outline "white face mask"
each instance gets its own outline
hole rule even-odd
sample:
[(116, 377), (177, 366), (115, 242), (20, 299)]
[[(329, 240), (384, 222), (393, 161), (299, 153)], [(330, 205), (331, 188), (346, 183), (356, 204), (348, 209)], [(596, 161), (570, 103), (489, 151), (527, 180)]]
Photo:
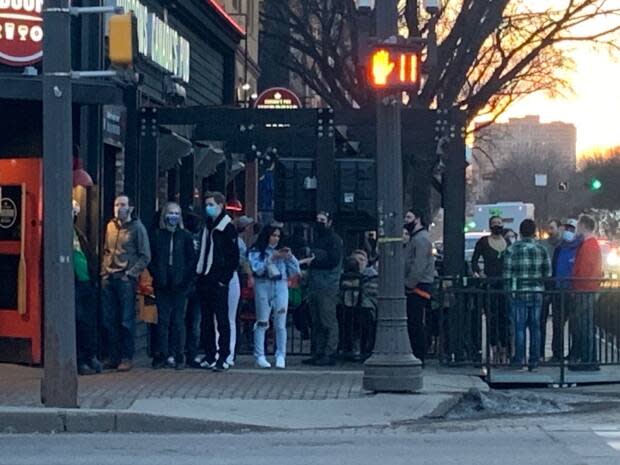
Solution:
[(126, 221), (129, 217), (130, 213), (130, 207), (125, 206), (121, 207), (114, 206), (114, 214), (115, 218), (122, 221)]
[(563, 234), (563, 239), (566, 241), (571, 242), (575, 239), (576, 235), (574, 232), (570, 231), (564, 231)]

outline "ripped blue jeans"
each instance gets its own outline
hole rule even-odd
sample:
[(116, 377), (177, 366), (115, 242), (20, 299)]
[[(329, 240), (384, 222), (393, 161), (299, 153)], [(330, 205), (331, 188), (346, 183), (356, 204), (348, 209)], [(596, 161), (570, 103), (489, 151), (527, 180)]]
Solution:
[(275, 329), (276, 349), (276, 356), (286, 357), (287, 335), (286, 321), (289, 297), (287, 280), (282, 280), (274, 281), (262, 279), (256, 279), (255, 284), (255, 299), (256, 321), (254, 327), (254, 354), (257, 358), (265, 355), (265, 336), (270, 324), (270, 319), (273, 319)]

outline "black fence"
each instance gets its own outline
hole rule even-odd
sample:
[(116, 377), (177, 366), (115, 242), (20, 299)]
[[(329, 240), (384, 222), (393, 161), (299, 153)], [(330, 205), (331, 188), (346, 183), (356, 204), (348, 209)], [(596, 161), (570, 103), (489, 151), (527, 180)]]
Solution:
[(531, 372), (533, 382), (565, 383), (577, 382), (584, 377), (597, 378), (601, 381), (614, 381), (620, 379), (620, 280), (546, 280), (542, 282), (509, 282), (499, 279), (445, 278), (438, 281), (432, 310), (438, 320), (438, 356), (441, 363), (448, 365), (479, 365), (488, 377), (502, 383), (516, 380), (515, 373)]

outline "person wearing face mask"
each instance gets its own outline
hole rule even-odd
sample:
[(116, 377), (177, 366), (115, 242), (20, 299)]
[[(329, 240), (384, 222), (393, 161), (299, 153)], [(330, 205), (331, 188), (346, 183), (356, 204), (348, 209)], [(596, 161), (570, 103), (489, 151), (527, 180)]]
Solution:
[[(92, 280), (98, 276), (95, 256), (85, 236), (78, 228), (74, 226), (73, 243), (73, 260), (75, 283), (76, 336), (78, 372), (81, 375), (88, 375), (102, 372), (102, 365), (97, 356), (97, 340), (95, 290)], [(80, 212), (80, 204), (73, 199), (73, 215), (74, 225)]]
[(304, 360), (304, 364), (320, 366), (335, 366), (338, 346), (338, 330), (337, 309), (343, 258), (343, 245), (342, 240), (332, 229), (333, 223), (329, 212), (319, 212), (316, 217), (314, 241), (311, 247), (311, 253), (309, 261), (308, 294), (312, 324), (311, 341), (311, 358)]
[(405, 282), (407, 301), (407, 323), (410, 342), (413, 354), (424, 364), (426, 355), (427, 345), (425, 317), (430, 305), (432, 288), (435, 274), (435, 267), (432, 243), (421, 211), (413, 211), (414, 217), (412, 222), (405, 225), (410, 235), (410, 239), (405, 249)]
[[(491, 234), (478, 240), (471, 261), (471, 268), (475, 278), (490, 278), (481, 284), (500, 291), (503, 287), (503, 261), (509, 245), (504, 236), (503, 218), (494, 216), (489, 219), (489, 227)], [(492, 294), (489, 300), (489, 307), (487, 311), (491, 357), (493, 363), (506, 361), (509, 350), (510, 334), (507, 303), (505, 298), (500, 294)], [(484, 270), (479, 265), (482, 258)]]
[[(581, 241), (576, 234), (576, 230), (578, 222), (574, 219), (567, 219), (563, 225), (562, 242), (555, 248), (552, 260), (552, 275), (554, 279), (554, 284), (556, 289), (569, 289), (577, 254)], [(552, 322), (553, 326), (552, 347), (552, 363), (559, 363), (563, 360), (564, 350), (562, 346), (562, 335), (565, 326), (570, 316), (570, 309), (574, 306), (574, 302), (570, 295), (566, 294), (564, 298), (564, 312), (562, 312), (561, 307), (562, 302), (557, 295), (552, 297)]]
[[(240, 264), (240, 257), (237, 231), (232, 221), (224, 209), (225, 201), (224, 195), (218, 192), (205, 194), (205, 203), (206, 223), (202, 232), (198, 262), (196, 267), (197, 281), (197, 291), (200, 297), (202, 312), (201, 329), (205, 355), (203, 359), (197, 360), (202, 368), (211, 369), (217, 372), (229, 370), (230, 366), (226, 361), (230, 352), (230, 326), (228, 306), (229, 285)], [(215, 318), (217, 322), (218, 338), (216, 345)]]
[(186, 334), (185, 322), (188, 294), (191, 288), (195, 273), (195, 256), (192, 236), (184, 227), (180, 206), (174, 202), (167, 202), (161, 210), (158, 226), (153, 232), (151, 238), (151, 250), (152, 260), (148, 266), (153, 278), (153, 284), (158, 312), (158, 320), (156, 330), (157, 337), (156, 348), (152, 365), (155, 369), (162, 368), (166, 366), (180, 370), (185, 367), (184, 353)]
[(128, 196), (120, 195), (114, 201), (114, 217), (107, 225), (103, 250), (102, 277), (103, 325), (108, 359), (104, 368), (128, 371), (133, 368), (133, 359), (135, 348), (135, 338), (136, 316), (135, 307), (137, 286), (139, 277), (149, 264), (151, 258), (149, 238), (146, 229), (140, 220), (133, 215), (133, 207)]

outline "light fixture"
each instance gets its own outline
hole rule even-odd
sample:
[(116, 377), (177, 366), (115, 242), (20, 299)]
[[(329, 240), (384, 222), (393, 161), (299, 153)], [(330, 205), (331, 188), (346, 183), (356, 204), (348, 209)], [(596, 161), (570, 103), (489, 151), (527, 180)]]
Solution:
[(246, 91), (246, 92), (250, 90), (251, 89), (251, 85), (247, 82), (242, 85), (242, 90)]

